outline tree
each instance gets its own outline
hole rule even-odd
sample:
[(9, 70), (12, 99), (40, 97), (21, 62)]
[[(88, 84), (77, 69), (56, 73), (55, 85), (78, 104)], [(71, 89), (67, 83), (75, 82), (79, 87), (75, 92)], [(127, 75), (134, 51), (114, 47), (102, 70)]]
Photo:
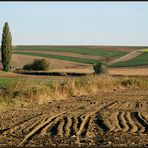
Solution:
[(93, 68), (95, 72), (95, 74), (102, 74), (107, 73), (107, 64), (104, 62), (99, 61), (93, 65)]
[(5, 71), (10, 71), (10, 67), (12, 54), (12, 43), (11, 32), (9, 31), (9, 27), (7, 21), (4, 25), (3, 29), (1, 47), (1, 55), (3, 67), (4, 72)]

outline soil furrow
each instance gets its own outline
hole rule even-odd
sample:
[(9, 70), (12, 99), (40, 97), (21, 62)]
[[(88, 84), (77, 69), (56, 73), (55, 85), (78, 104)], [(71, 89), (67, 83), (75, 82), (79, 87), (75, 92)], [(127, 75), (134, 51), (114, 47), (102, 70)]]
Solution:
[(121, 128), (124, 132), (126, 132), (130, 129), (129, 128), (124, 117), (125, 113), (126, 112), (121, 111), (123, 112), (119, 112), (118, 117), (119, 124)]
[(18, 129), (19, 129), (19, 128), (22, 124), (26, 124), (27, 123), (31, 120), (38, 117), (39, 115), (40, 117), (43, 113), (40, 114), (33, 117), (31, 117), (27, 119), (24, 120), (16, 125), (13, 126), (4, 130), (3, 129), (3, 133), (2, 131), (1, 134), (5, 134), (10, 131), (12, 132)]
[(114, 125), (114, 130), (112, 131), (116, 132), (121, 130), (121, 129), (118, 118), (117, 119), (119, 112), (113, 112), (110, 117), (111, 120), (113, 124), (111, 125)]
[(70, 128), (70, 134), (72, 137), (75, 133), (75, 127), (73, 126), (77, 126), (77, 123), (75, 124), (76, 121), (74, 121), (78, 118), (75, 119), (74, 115), (71, 119), (71, 123), (72, 121)]
[(64, 120), (63, 128), (63, 132), (64, 136), (66, 132), (66, 127), (68, 120), (68, 118), (67, 120), (68, 116), (65, 116), (63, 120)]
[(65, 134), (67, 137), (72, 134), (70, 134), (71, 132), (72, 121), (72, 117), (70, 116), (68, 116), (67, 119), (66, 132)]
[(79, 121), (80, 117), (78, 116), (79, 117), (74, 116), (74, 127), (73, 125), (74, 131), (75, 136), (78, 131), (78, 127), (80, 126), (80, 122)]
[(137, 132), (138, 128), (137, 127), (133, 121), (131, 117), (131, 113), (130, 112), (126, 112), (125, 114), (125, 118), (126, 122), (129, 127), (129, 131), (133, 133)]
[(137, 119), (136, 117), (135, 119), (135, 116), (133, 112), (131, 112), (131, 116), (132, 120), (136, 123), (135, 124), (137, 127), (138, 128), (137, 133), (143, 133), (145, 131), (145, 127), (142, 126)]
[(59, 124), (57, 128), (57, 135), (58, 135), (62, 137), (63, 137), (64, 133), (65, 120), (63, 119), (66, 117), (63, 117), (63, 118), (59, 120)]
[(83, 130), (87, 130), (84, 128), (88, 128), (88, 126), (90, 119), (90, 115), (86, 115), (82, 121), (80, 125), (79, 129), (77, 133), (77, 142), (79, 145), (81, 140), (80, 139), (81, 134), (85, 131)]
[(141, 125), (145, 128), (145, 132), (148, 132), (148, 125), (146, 121), (142, 118), (140, 112), (133, 112), (134, 117), (136, 118)]
[(96, 118), (95, 121), (98, 127), (102, 129), (104, 132), (108, 132), (110, 130), (108, 126), (104, 123), (104, 121), (101, 116), (102, 115), (98, 115), (94, 118)]
[(49, 118), (45, 121), (44, 121), (37, 126), (29, 133), (28, 133), (21, 143), (18, 145), (21, 146), (22, 145), (31, 137), (42, 128), (46, 125), (47, 125), (57, 117), (65, 113), (66, 112), (62, 112), (64, 113), (58, 114)]

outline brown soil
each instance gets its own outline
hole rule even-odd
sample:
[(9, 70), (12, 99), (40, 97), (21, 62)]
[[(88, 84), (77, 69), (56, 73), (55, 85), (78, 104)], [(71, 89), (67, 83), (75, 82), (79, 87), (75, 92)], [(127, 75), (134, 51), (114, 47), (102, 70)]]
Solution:
[(13, 109), (0, 113), (0, 146), (122, 146), (126, 147), (133, 146), (148, 146), (148, 91), (133, 90), (119, 91), (115, 90), (112, 92), (101, 92), (97, 95), (93, 96), (83, 96), (70, 98), (66, 100), (55, 101), (40, 105), (35, 104), (32, 106)]

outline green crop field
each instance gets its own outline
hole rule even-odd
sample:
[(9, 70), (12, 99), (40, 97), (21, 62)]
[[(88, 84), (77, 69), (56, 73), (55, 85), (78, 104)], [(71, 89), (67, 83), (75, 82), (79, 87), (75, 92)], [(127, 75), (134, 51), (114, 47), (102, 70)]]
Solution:
[(147, 52), (148, 52), (148, 48), (147, 49), (143, 49), (140, 51)]
[(124, 62), (123, 62), (116, 63), (110, 66), (114, 67), (124, 67), (133, 66), (148, 65), (148, 52), (144, 52), (144, 53), (131, 60)]
[(23, 52), (15, 52), (16, 54), (20, 54), (34, 56), (42, 57), (49, 58), (57, 59), (70, 61), (82, 63), (92, 64), (97, 62), (97, 60), (88, 59), (84, 58), (86, 59), (82, 58), (80, 58), (65, 56), (57, 55), (53, 55), (47, 54), (49, 55), (45, 54), (39, 53)]
[(127, 54), (127, 52), (122, 51), (118, 51), (104, 50), (99, 48), (97, 49), (84, 48), (76, 47), (57, 47), (41, 46), (16, 46), (18, 47), (14, 47), (15, 52), (16, 51), (23, 50), (38, 50), (43, 51), (41, 50), (51, 51), (62, 52), (75, 53), (79, 54), (92, 55), (100, 56), (113, 57), (119, 57), (123, 56)]

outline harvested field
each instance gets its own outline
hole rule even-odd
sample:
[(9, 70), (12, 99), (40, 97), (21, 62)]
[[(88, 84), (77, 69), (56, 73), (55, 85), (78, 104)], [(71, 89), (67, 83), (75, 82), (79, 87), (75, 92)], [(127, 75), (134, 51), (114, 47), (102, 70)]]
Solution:
[(148, 115), (147, 117), (148, 109), (148, 92), (139, 90), (131, 90), (127, 89), (129, 90), (123, 91), (100, 92), (99, 95), (74, 97), (64, 100), (51, 102), (46, 104), (40, 105), (36, 105), (22, 108), (14, 109), (0, 113), (0, 123), (1, 127), (0, 132), (0, 146), (127, 146), (147, 146), (148, 142)]

